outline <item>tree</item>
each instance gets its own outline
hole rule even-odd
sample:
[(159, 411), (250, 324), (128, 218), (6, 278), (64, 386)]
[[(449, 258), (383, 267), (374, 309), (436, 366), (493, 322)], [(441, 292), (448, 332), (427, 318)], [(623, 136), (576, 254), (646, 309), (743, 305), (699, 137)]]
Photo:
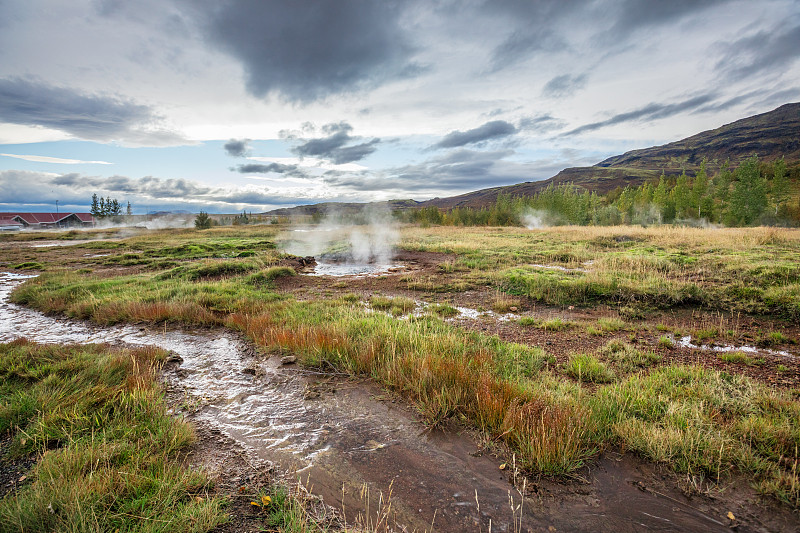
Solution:
[(775, 213), (778, 214), (779, 209), (789, 198), (790, 189), (786, 169), (786, 165), (783, 157), (782, 157), (773, 163), (772, 197), (775, 206)]
[(659, 180), (659, 182), (653, 193), (653, 202), (658, 209), (659, 210), (660, 218), (659, 222), (671, 222), (674, 218), (674, 202), (671, 200), (667, 183), (665, 176), (662, 174)]
[(690, 199), (691, 207), (696, 210), (697, 217), (701, 218), (709, 213), (703, 213), (703, 206), (708, 190), (708, 182), (706, 170), (706, 160), (704, 157), (699, 170), (696, 175), (691, 191)]
[(741, 164), (736, 170), (734, 174), (736, 181), (731, 195), (730, 204), (726, 221), (732, 225), (750, 225), (761, 215), (767, 206), (766, 181), (761, 175), (759, 170), (758, 157), (754, 155)]
[(201, 210), (196, 216), (194, 222), (196, 229), (202, 230), (203, 229), (207, 229), (211, 227), (212, 223), (211, 219), (206, 212)]
[(90, 212), (94, 217), (98, 218), (102, 216), (101, 213), (100, 206), (97, 194), (96, 193), (92, 195), (92, 199), (91, 203)]
[(679, 218), (685, 218), (689, 215), (690, 201), (690, 190), (688, 186), (688, 178), (684, 171), (678, 178), (675, 186), (672, 191), (672, 196), (674, 200), (676, 216)]

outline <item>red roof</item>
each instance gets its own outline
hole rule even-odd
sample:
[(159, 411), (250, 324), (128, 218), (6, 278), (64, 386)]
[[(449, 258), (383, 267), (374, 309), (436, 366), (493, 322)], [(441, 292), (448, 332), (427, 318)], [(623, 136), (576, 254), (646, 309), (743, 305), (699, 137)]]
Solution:
[(0, 217), (0, 226), (12, 226), (10, 225), (18, 226), (22, 226), (24, 225), (13, 217), (3, 215), (1, 216)]
[(0, 217), (5, 218), (10, 218), (19, 217), (28, 224), (56, 224), (73, 215), (74, 215), (82, 222), (93, 222), (94, 220), (93, 216), (89, 213), (74, 213), (69, 212), (65, 213), (0, 213)]

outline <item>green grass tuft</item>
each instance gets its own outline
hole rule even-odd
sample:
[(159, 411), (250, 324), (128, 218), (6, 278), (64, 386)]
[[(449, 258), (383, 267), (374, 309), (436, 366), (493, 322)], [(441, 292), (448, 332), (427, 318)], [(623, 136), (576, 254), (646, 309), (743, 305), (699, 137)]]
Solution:
[(615, 377), (614, 372), (592, 355), (588, 354), (575, 354), (570, 357), (568, 362), (564, 367), (564, 371), (570, 376), (580, 382), (603, 383), (608, 383), (614, 381)]
[(22, 340), (0, 345), (0, 397), (5, 398), (0, 408), (0, 432), (10, 432), (12, 439), (7, 458), (36, 455), (39, 459), (27, 476), (32, 480), (0, 499), (0, 531), (125, 531), (138, 532), (167, 531), (206, 532), (226, 521), (223, 501), (208, 494), (211, 489), (210, 481), (203, 473), (184, 467), (179, 455), (194, 439), (193, 430), (188, 424), (168, 415), (162, 395), (156, 383), (155, 372), (165, 356), (165, 351), (148, 348), (126, 351), (99, 346), (38, 345)]

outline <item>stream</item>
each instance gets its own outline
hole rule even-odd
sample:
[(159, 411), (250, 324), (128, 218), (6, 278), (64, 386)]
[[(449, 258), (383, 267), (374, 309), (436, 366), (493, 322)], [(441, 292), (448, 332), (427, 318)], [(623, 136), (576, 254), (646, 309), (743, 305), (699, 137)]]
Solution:
[(404, 530), (434, 531), (496, 531), (588, 531), (729, 531), (721, 516), (710, 516), (695, 507), (677, 491), (670, 496), (640, 489), (648, 474), (624, 456), (601, 458), (591, 471), (587, 483), (543, 484), (531, 483), (522, 509), (512, 514), (509, 493), (519, 505), (520, 497), (509, 482), (509, 472), (499, 470), (500, 460), (480, 452), (474, 441), (463, 435), (426, 429), (407, 406), (394, 402), (373, 383), (312, 373), (292, 366), (282, 366), (277, 358), (256, 358), (251, 344), (227, 330), (170, 330), (132, 325), (101, 327), (84, 322), (49, 316), (8, 302), (11, 290), (32, 276), (0, 272), (0, 343), (23, 337), (42, 343), (108, 343), (134, 346), (155, 345), (178, 354), (184, 361), (174, 371), (167, 371), (166, 379), (186, 392), (185, 406), (199, 419), (235, 439), (252, 455), (296, 472), (326, 503), (344, 508), (349, 519), (364, 511), (361, 489), (367, 485), (373, 494), (392, 492), (392, 510)]

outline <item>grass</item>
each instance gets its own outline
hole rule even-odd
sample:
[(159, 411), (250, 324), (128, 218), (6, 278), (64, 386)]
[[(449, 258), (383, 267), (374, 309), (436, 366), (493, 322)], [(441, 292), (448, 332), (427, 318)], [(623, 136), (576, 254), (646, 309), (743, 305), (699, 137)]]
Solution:
[[(707, 230), (682, 227), (560, 227), (543, 229), (438, 227), (424, 229), (411, 227), (405, 231), (402, 245), (407, 249), (457, 254), (456, 264), (465, 268), (464, 279), (474, 283), (489, 283), (512, 294), (529, 297), (551, 305), (586, 305), (611, 302), (626, 310), (634, 304), (661, 308), (697, 303), (722, 311), (778, 314), (788, 318), (800, 318), (800, 233), (790, 230), (759, 228)], [(553, 264), (566, 267), (569, 271), (536, 268), (535, 264)], [(589, 260), (592, 268), (578, 270)]]
[(248, 284), (256, 286), (271, 286), (276, 279), (283, 277), (291, 277), (297, 275), (295, 270), (286, 266), (273, 266), (254, 274), (250, 275), (247, 279)]
[(599, 318), (597, 322), (600, 331), (605, 332), (616, 332), (621, 330), (626, 327), (626, 323), (622, 320), (617, 318), (609, 317)]
[[(425, 316), (399, 320), (361, 308), (359, 295), (298, 302), (273, 291), (269, 283), (251, 283), (247, 280), (272, 267), (281, 255), (264, 243), (274, 236), (257, 235), (258, 228), (188, 233), (157, 244), (154, 237), (142, 237), (119, 250), (118, 258), (140, 250), (142, 263), (120, 276), (56, 272), (46, 263), (48, 273), (21, 286), (12, 299), (40, 309), (104, 323), (143, 321), (221, 325), (241, 331), (265, 350), (295, 354), (304, 365), (368, 376), (408, 399), (431, 426), (450, 420), (480, 429), (489, 437), (506, 442), (528, 472), (568, 475), (605, 447), (618, 445), (671, 465), (678, 471), (715, 481), (732, 472), (743, 472), (762, 490), (797, 508), (800, 504), (800, 482), (796, 467), (800, 438), (798, 402), (786, 393), (768, 389), (747, 378), (713, 370), (665, 364), (657, 354), (614, 339), (591, 354), (575, 354), (560, 368), (544, 350), (457, 328), (441, 319), (451, 313), (444, 305)], [(599, 301), (614, 306), (652, 309), (696, 303), (715, 309), (772, 313), (790, 318), (800, 311), (796, 272), (800, 241), (795, 231), (778, 240), (766, 239), (763, 229), (704, 231), (684, 228), (558, 228), (549, 231), (482, 228), (407, 228), (401, 245), (406, 249), (445, 252), (457, 256), (446, 270), (448, 280), (416, 272), (401, 281), (412, 289), (439, 292), (486, 286), (507, 301), (526, 296), (557, 305), (590, 305)], [(194, 280), (160, 275), (179, 266), (186, 272), (208, 262), (252, 263), (257, 270)], [(412, 299), (373, 295), (371, 307), (395, 313), (414, 309)], [(601, 335), (629, 329), (627, 322), (613, 317), (588, 325), (585, 331)], [(698, 326), (697, 330), (714, 328), (728, 336), (736, 334), (732, 318)], [(527, 268), (531, 264), (558, 264), (574, 270), (586, 261), (595, 261), (585, 272)], [(673, 348), (674, 327), (663, 325), (659, 347)], [(528, 321), (527, 316), (519, 322), (535, 327), (560, 328), (569, 322)], [(255, 256), (237, 257), (245, 243), (258, 243)], [(614, 239), (619, 233), (631, 234), (629, 240)], [(158, 270), (168, 260), (179, 264)]]
[(521, 305), (519, 299), (510, 296), (504, 293), (497, 292), (491, 304), (492, 310), (498, 313), (503, 313), (516, 312)]
[(44, 268), (44, 266), (41, 262), (27, 261), (29, 262), (24, 262), (13, 266), (12, 268), (18, 270), (40, 270)]
[(615, 375), (613, 371), (595, 357), (589, 354), (574, 354), (569, 359), (564, 368), (565, 373), (580, 382), (603, 383), (608, 383), (614, 381)]
[(800, 504), (800, 486), (797, 469), (800, 440), (800, 404), (784, 393), (770, 389), (745, 377), (693, 366), (669, 366), (655, 369), (647, 374), (634, 374), (623, 382), (601, 389), (596, 398), (596, 412), (606, 419), (612, 435), (630, 448), (655, 461), (670, 464), (676, 471), (715, 480), (734, 470), (751, 475), (758, 489), (796, 507)]
[(658, 354), (651, 351), (642, 351), (627, 343), (616, 340), (611, 340), (598, 351), (603, 358), (609, 361), (621, 372), (626, 374), (648, 368), (660, 362), (663, 358)]
[(763, 358), (753, 358), (741, 351), (735, 351), (731, 352), (727, 352), (719, 353), (717, 356), (719, 360), (727, 363), (751, 366), (763, 365), (765, 361)]
[(404, 297), (388, 297), (377, 295), (370, 297), (370, 305), (375, 309), (384, 311), (388, 311), (395, 315), (400, 314), (405, 314), (414, 310), (416, 306), (416, 302), (412, 299)]
[(456, 308), (450, 305), (446, 304), (434, 304), (430, 306), (427, 309), (436, 315), (445, 318), (457, 316), (461, 313), (456, 309)]
[(699, 329), (692, 331), (691, 335), (695, 340), (699, 342), (704, 342), (716, 338), (719, 334), (719, 330), (713, 326), (709, 328)]
[(675, 349), (675, 341), (671, 336), (667, 335), (661, 335), (657, 342), (658, 346), (663, 348), (670, 349)]
[(169, 531), (206, 532), (227, 520), (223, 499), (208, 495), (212, 487), (204, 473), (184, 467), (180, 454), (194, 439), (192, 427), (168, 415), (164, 401), (155, 379), (155, 372), (165, 356), (165, 351), (151, 349), (115, 350), (100, 346), (72, 346), (40, 345), (20, 340), (0, 346), (0, 431), (11, 433), (12, 439), (5, 460), (26, 456), (37, 456), (37, 462), (28, 475), (29, 481), (0, 500), (0, 529), (7, 531)]

